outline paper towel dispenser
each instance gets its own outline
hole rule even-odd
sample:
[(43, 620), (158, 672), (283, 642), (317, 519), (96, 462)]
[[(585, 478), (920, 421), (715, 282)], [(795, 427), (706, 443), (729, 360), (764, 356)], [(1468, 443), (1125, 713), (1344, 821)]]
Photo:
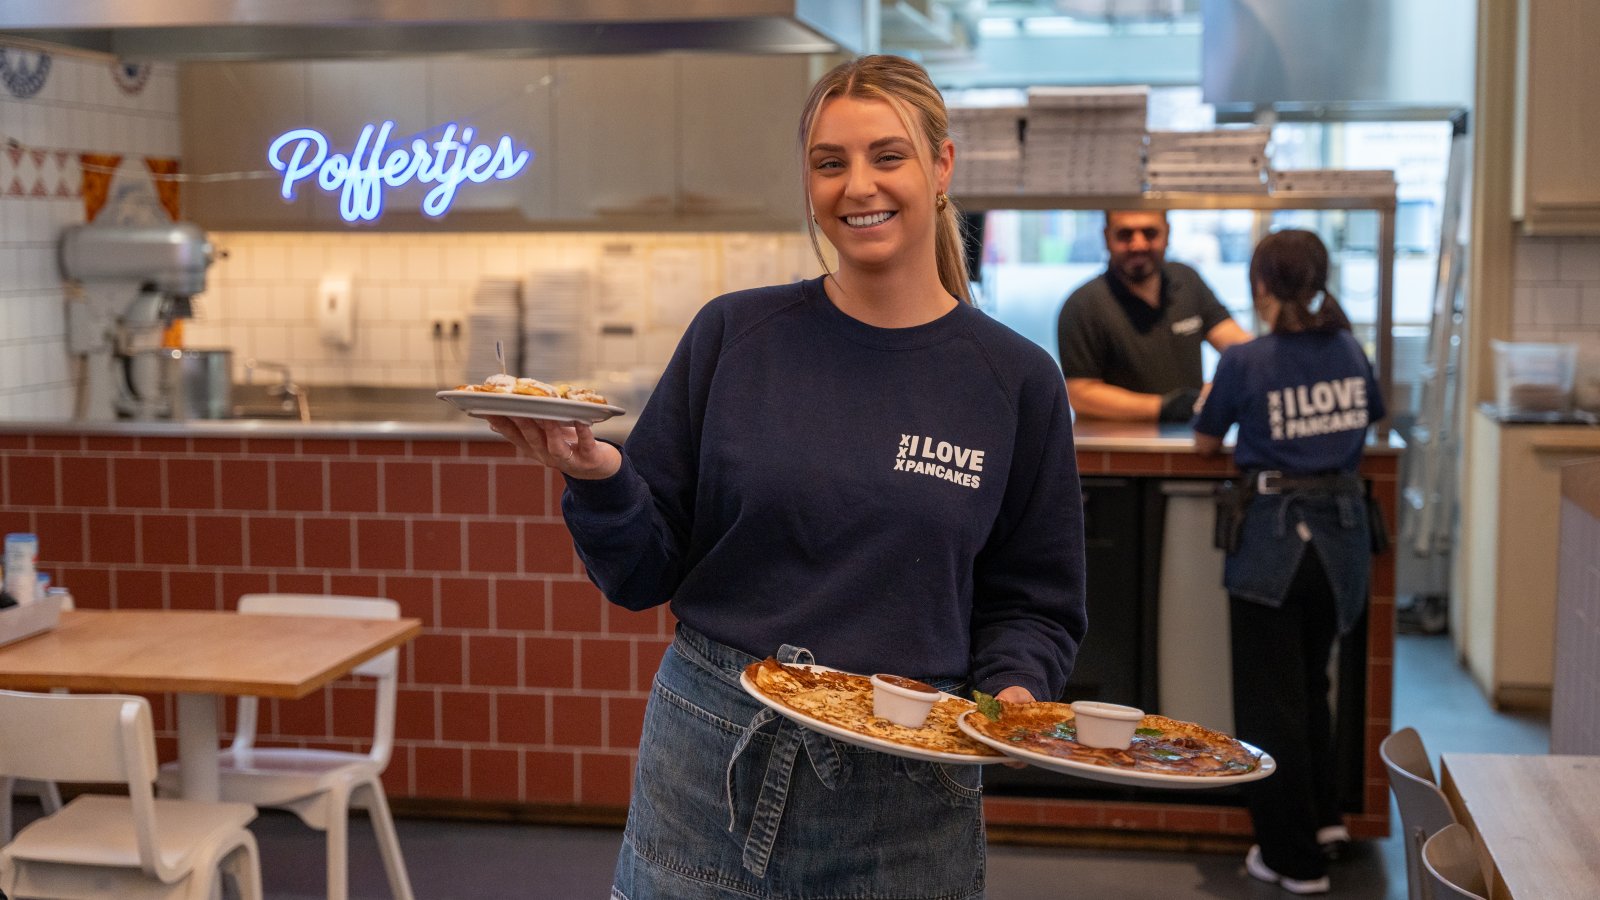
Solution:
[(317, 320), (322, 343), (339, 348), (349, 348), (354, 345), (356, 320), (355, 301), (351, 278), (347, 275), (330, 275), (323, 278), (319, 283), (317, 301)]

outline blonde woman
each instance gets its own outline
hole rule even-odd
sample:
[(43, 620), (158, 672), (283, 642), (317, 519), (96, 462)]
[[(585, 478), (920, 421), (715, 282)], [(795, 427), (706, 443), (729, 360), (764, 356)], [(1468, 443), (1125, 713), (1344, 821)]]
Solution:
[(942, 99), (920, 66), (895, 56), (870, 56), (838, 66), (815, 85), (801, 118), (805, 195), (813, 228), (837, 250), (838, 268), (823, 278), (725, 295), (709, 303), (691, 325), (624, 447), (596, 440), (587, 427), (498, 418), (491, 424), (527, 455), (567, 476), (563, 510), (588, 572), (610, 601), (634, 610), (670, 602), (680, 630), (654, 681), (613, 898), (971, 898), (983, 896), (985, 847), (978, 768), (907, 760), (832, 740), (764, 710), (737, 686), (742, 667), (767, 655), (808, 659), (849, 671), (903, 673), (951, 690), (979, 689), (1014, 701), (1060, 695), (1085, 629), (1080, 493), (1064, 384), (1048, 354), (970, 306), (957, 215), (946, 194), (955, 158)]

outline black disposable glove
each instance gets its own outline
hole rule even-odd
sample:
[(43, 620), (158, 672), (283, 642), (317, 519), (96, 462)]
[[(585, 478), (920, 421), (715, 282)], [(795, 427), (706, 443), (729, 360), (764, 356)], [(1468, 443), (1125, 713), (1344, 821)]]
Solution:
[(1162, 403), (1159, 417), (1162, 422), (1189, 422), (1195, 414), (1194, 408), (1200, 396), (1200, 390), (1192, 388), (1180, 388), (1162, 395)]

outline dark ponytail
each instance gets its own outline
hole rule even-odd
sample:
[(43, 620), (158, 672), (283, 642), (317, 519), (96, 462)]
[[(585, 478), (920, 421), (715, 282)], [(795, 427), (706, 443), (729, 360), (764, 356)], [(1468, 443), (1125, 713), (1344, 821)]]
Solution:
[[(1251, 260), (1249, 274), (1252, 287), (1269, 293), (1281, 303), (1273, 329), (1274, 333), (1350, 331), (1351, 326), (1348, 318), (1327, 286), (1329, 258), (1325, 245), (1316, 234), (1307, 230), (1291, 229), (1271, 233), (1257, 245)], [(1312, 309), (1320, 295), (1321, 303)]]

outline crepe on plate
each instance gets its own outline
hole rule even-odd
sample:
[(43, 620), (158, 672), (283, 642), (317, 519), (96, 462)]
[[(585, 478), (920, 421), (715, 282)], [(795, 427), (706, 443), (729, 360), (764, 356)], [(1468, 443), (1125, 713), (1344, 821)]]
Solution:
[(1230, 777), (1255, 771), (1260, 763), (1260, 754), (1230, 736), (1197, 724), (1148, 713), (1141, 720), (1128, 749), (1091, 748), (1076, 742), (1075, 716), (1069, 704), (1049, 702), (1011, 703), (980, 695), (979, 712), (966, 718), (967, 724), (986, 736), (1044, 755), (1121, 770), (1169, 775)]
[(894, 724), (873, 714), (872, 688), (869, 677), (842, 672), (785, 665), (770, 657), (746, 667), (745, 674), (762, 694), (804, 715), (837, 727), (882, 740), (920, 749), (977, 756), (1002, 756), (997, 752), (973, 740), (959, 730), (956, 721), (962, 714), (976, 707), (971, 701), (950, 697), (940, 699), (934, 705), (923, 727), (913, 729)]

